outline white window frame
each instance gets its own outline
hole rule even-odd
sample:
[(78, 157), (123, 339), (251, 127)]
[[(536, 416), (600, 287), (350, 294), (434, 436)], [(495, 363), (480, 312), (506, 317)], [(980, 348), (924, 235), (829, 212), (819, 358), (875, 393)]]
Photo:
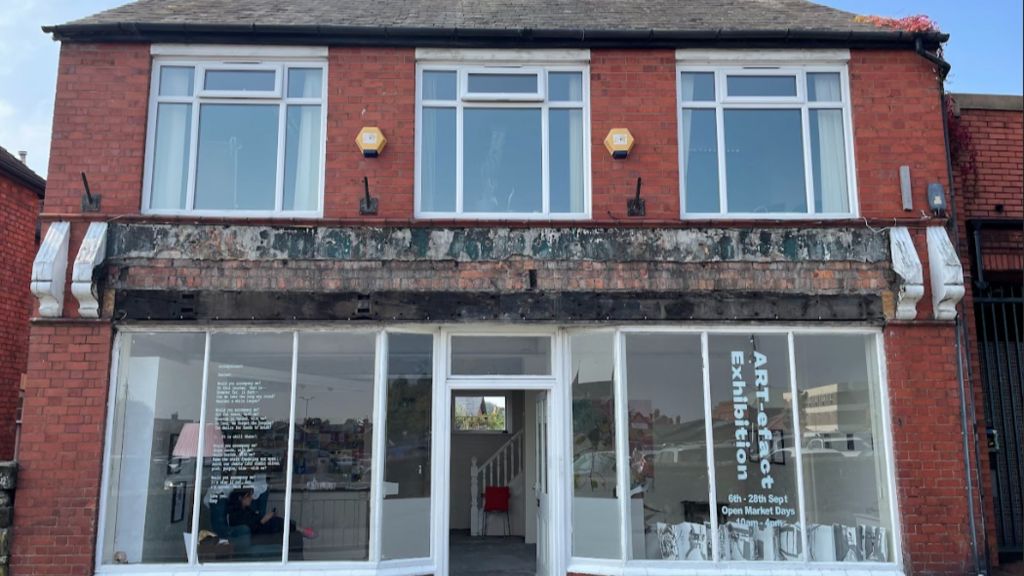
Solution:
[[(213, 217), (230, 218), (321, 218), (323, 214), (326, 164), (328, 99), (328, 69), (326, 59), (317, 57), (318, 51), (280, 50), (281, 57), (271, 50), (247, 58), (232, 50), (217, 51), (208, 49), (184, 50), (177, 51), (154, 46), (149, 101), (141, 213), (149, 215)], [(195, 209), (200, 109), (203, 104), (257, 104), (278, 106), (278, 142), (276, 162), (275, 207), (270, 210)], [(287, 109), (289, 105), (320, 105), (321, 120), (317, 205), (315, 210), (287, 210), (283, 209), (287, 126)], [(165, 103), (191, 105), (188, 168), (185, 209), (152, 209), (152, 181), (154, 171), (158, 106)], [(275, 70), (275, 87), (274, 91), (225, 91), (204, 89), (207, 70)], [(322, 70), (321, 94), (318, 98), (289, 97), (287, 93), (287, 75), (290, 68), (313, 68)], [(159, 94), (160, 75), (162, 67), (190, 67), (194, 69), (193, 96), (163, 96)]]
[[(691, 51), (680, 50), (677, 54), (676, 80), (677, 94), (676, 100), (680, 206), (680, 217), (685, 220), (730, 219), (793, 220), (832, 220), (858, 218), (859, 210), (848, 67), (849, 51), (798, 51), (791, 53), (780, 52), (725, 54), (721, 51)], [(749, 213), (729, 211), (724, 119), (725, 109), (768, 109), (799, 110), (801, 114), (801, 130), (807, 211), (800, 213)], [(842, 109), (849, 212), (819, 212), (815, 204), (815, 196), (810, 133), (809, 111), (815, 109)], [(682, 113), (686, 110), (715, 110), (718, 169), (719, 212), (688, 213), (686, 207), (686, 161), (684, 157)], [(729, 96), (727, 90), (727, 76), (796, 76), (796, 97), (765, 97)], [(842, 102), (808, 102), (807, 74), (816, 72), (839, 73)], [(715, 101), (682, 101), (682, 76), (684, 72), (714, 73)]]
[[(554, 59), (550, 62), (535, 60), (528, 62), (511, 57), (503, 61), (500, 54), (492, 60), (473, 55), (466, 59), (450, 60), (429, 60), (417, 63), (416, 73), (415, 156), (414, 216), (418, 219), (499, 220), (587, 220), (591, 218), (590, 89), (589, 65), (585, 62), (575, 63), (567, 59)], [(542, 211), (537, 213), (509, 212), (464, 212), (463, 207), (463, 112), (471, 108), (506, 108), (539, 109), (541, 113), (541, 149)], [(578, 213), (551, 213), (550, 207), (549, 130), (549, 112), (553, 109), (578, 109), (582, 111), (583, 133), (583, 211)], [(426, 211), (422, 209), (422, 157), (423, 111), (424, 107), (456, 109), (456, 125), (455, 210), (451, 212)], [(508, 94), (472, 93), (468, 92), (468, 74), (538, 73), (538, 94), (514, 93)], [(582, 74), (582, 102), (550, 101), (547, 95), (549, 84), (546, 76), (553, 72), (578, 72)], [(423, 75), (425, 71), (456, 72), (457, 91), (455, 100), (423, 100)], [(459, 56), (472, 51), (434, 52), (433, 53)], [(533, 52), (529, 56), (542, 57), (542, 53)]]

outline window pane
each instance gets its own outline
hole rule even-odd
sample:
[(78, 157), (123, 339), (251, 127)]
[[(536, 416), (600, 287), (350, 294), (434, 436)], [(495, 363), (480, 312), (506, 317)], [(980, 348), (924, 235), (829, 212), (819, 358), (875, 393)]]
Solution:
[(275, 85), (276, 71), (272, 70), (206, 70), (204, 89), (220, 91), (275, 91)]
[(613, 348), (614, 333), (574, 334), (571, 339), (572, 433), (573, 450), (572, 555), (577, 557), (598, 558), (621, 558), (619, 535), (620, 518), (616, 493), (617, 482), (615, 436)]
[(457, 95), (457, 74), (453, 71), (424, 71), (422, 75), (423, 81), (423, 93), (422, 98), (425, 100), (455, 100)]
[(464, 110), (464, 141), (463, 210), (469, 212), (508, 213), (537, 213), (543, 210), (542, 194), (541, 113), (540, 109), (503, 109), (473, 108)]
[(681, 77), (682, 83), (682, 102), (711, 101), (715, 101), (714, 72), (683, 72)]
[(841, 90), (840, 77), (839, 73), (807, 73), (807, 81), (808, 97), (809, 101), (832, 102), (841, 102)]
[(584, 213), (586, 209), (584, 205), (584, 160), (583, 111), (579, 109), (551, 109), (549, 121), (549, 141), (550, 211), (556, 213)]
[(304, 333), (299, 336), (291, 514), (297, 526), (313, 529), (317, 538), (303, 540), (302, 560), (366, 560), (369, 556), (372, 444), (372, 418), (374, 406), (374, 378), (375, 334)]
[(159, 96), (192, 96), (194, 88), (194, 67), (167, 66), (161, 66), (160, 71)]
[(753, 76), (739, 75), (735, 76), (729, 75), (727, 79), (728, 95), (736, 97), (754, 97), (758, 96), (769, 97), (795, 97), (797, 93), (796, 76)]
[(322, 98), (322, 69), (318, 68), (290, 68), (288, 71), (288, 97), (315, 98)]
[(191, 533), (190, 518), (194, 501), (205, 335), (196, 333), (124, 335), (116, 389), (114, 422), (108, 474), (109, 488), (105, 520), (105, 540), (102, 554), (104, 563), (186, 563), (185, 538)]
[(551, 375), (551, 338), (547, 336), (453, 336), (451, 340), (451, 374), (456, 375)]
[(549, 101), (562, 101), (581, 102), (583, 98), (583, 81), (581, 72), (551, 72), (548, 76)]
[(809, 335), (795, 337), (797, 384), (799, 392), (804, 485), (810, 559), (814, 561), (892, 561), (892, 531), (885, 456), (880, 389), (874, 337), (869, 335)]
[(284, 191), (283, 210), (317, 210), (319, 205), (321, 146), (322, 142), (321, 129), (321, 109), (320, 105), (310, 106), (303, 106), (290, 105), (287, 112)]
[(432, 335), (388, 334), (387, 408), (385, 442), (384, 494), (381, 543), (383, 559), (421, 558), (430, 556), (431, 451), (433, 364), (433, 339)]
[(453, 212), (456, 208), (456, 108), (424, 108), (422, 115), (423, 131), (421, 151), (420, 198), (421, 210), (427, 212)]
[(815, 204), (819, 213), (849, 213), (849, 198), (847, 182), (847, 173), (843, 118), (842, 110), (828, 110), (810, 109), (809, 114), (809, 124), (813, 178), (815, 195)]
[(191, 134), (192, 104), (158, 104), (153, 160), (150, 205), (151, 209), (185, 209), (186, 205)]
[(709, 493), (710, 485), (708, 472), (701, 343), (699, 334), (631, 334), (626, 336), (626, 381), (628, 402), (630, 477), (630, 525), (633, 536), (632, 558), (658, 560), (711, 560)]
[(753, 560), (782, 561), (801, 559), (800, 515), (794, 444), (791, 386), (787, 337), (783, 335), (713, 334), (709, 336), (709, 351), (712, 422), (721, 549), (721, 560)]
[(715, 110), (682, 109), (682, 151), (683, 160), (682, 169), (686, 194), (685, 209), (687, 214), (706, 213), (717, 213), (720, 209), (716, 115)]
[[(200, 528), (217, 534), (217, 540), (201, 543), (198, 558), (201, 563), (214, 562), (280, 561), (282, 557), (287, 454), (290, 419), (291, 377), (293, 337), (290, 333), (234, 334), (216, 333), (211, 335), (206, 414), (208, 421), (214, 424), (216, 433), (206, 443), (212, 447), (211, 457), (203, 457), (203, 498), (200, 510)], [(303, 537), (292, 524), (291, 529), (289, 559), (302, 559)], [(227, 539), (233, 554), (219, 554), (218, 539)]]
[(200, 118), (195, 203), (196, 209), (251, 210), (273, 210), (275, 206), (276, 172), (278, 143), (278, 105), (203, 104), (200, 109)]
[(454, 397), (453, 416), (453, 428), (457, 431), (475, 431), (506, 432), (508, 428), (506, 400), (505, 396), (460, 396)]
[(468, 92), (473, 93), (484, 93), (535, 94), (538, 90), (538, 76), (534, 74), (490, 74), (470, 73), (468, 77)]
[(807, 208), (801, 120), (800, 110), (724, 110), (728, 206), (729, 213), (767, 213), (806, 212)]

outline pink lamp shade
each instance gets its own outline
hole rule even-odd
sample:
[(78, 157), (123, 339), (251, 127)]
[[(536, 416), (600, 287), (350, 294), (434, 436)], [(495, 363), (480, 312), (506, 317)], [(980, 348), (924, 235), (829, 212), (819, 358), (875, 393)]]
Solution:
[[(199, 441), (200, 427), (198, 423), (186, 423), (182, 428), (173, 450), (173, 456), (181, 458), (196, 458)], [(205, 427), (203, 457), (209, 457), (213, 455), (215, 447), (223, 446), (223, 434), (215, 424), (209, 423)]]

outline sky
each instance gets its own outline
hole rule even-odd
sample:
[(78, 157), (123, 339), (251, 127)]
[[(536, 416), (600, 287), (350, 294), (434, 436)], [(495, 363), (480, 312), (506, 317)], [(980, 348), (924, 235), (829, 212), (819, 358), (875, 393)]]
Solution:
[[(40, 30), (41, 25), (62, 23), (126, 3), (126, 0), (0, 0), (0, 145), (13, 153), (22, 150), (28, 151), (28, 165), (45, 178), (47, 169), (59, 46)], [(940, 29), (952, 35), (944, 55), (954, 66), (946, 84), (948, 91), (1007, 94), (1022, 94), (1024, 90), (1024, 42), (1022, 0), (820, 0), (822, 4), (857, 13), (900, 17), (924, 13), (939, 23)]]

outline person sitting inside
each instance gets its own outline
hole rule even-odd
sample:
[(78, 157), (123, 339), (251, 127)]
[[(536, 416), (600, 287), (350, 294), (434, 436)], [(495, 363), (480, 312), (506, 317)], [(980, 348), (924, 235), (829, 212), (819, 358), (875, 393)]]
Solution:
[[(276, 508), (262, 514), (253, 506), (254, 498), (254, 492), (252, 488), (240, 488), (232, 491), (228, 497), (227, 510), (227, 523), (233, 533), (239, 527), (247, 527), (251, 536), (253, 545), (272, 544), (276, 543), (280, 546), (280, 536), (284, 531), (284, 519), (277, 515)], [(299, 528), (293, 520), (290, 524), (291, 536), (289, 540), (289, 558), (296, 554), (301, 558), (302, 544), (302, 538), (315, 538), (316, 534), (310, 527)]]

